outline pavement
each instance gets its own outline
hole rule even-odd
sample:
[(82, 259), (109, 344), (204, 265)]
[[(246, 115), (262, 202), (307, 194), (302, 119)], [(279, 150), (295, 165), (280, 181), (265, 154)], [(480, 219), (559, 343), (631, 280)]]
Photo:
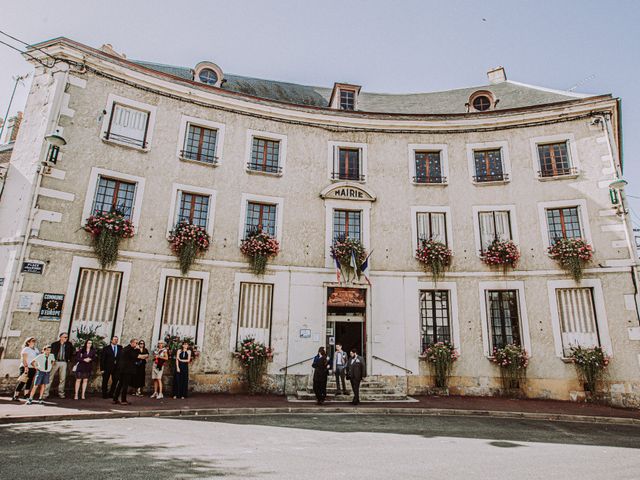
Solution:
[(129, 396), (130, 405), (114, 405), (111, 400), (105, 400), (98, 396), (89, 396), (87, 400), (59, 399), (51, 396), (43, 405), (12, 402), (10, 397), (0, 397), (0, 424), (42, 421), (162, 416), (191, 416), (281, 414), (340, 413), (439, 416), (484, 416), (504, 418), (519, 418), (562, 421), (636, 425), (640, 425), (640, 409), (625, 409), (596, 404), (546, 400), (536, 400), (487, 397), (451, 396), (446, 397), (428, 396), (414, 396), (416, 403), (362, 403), (356, 407), (339, 403), (326, 402), (324, 406), (318, 406), (313, 402), (288, 402), (286, 397), (273, 395), (213, 394), (195, 393), (185, 400), (168, 398), (160, 400), (143, 397)]

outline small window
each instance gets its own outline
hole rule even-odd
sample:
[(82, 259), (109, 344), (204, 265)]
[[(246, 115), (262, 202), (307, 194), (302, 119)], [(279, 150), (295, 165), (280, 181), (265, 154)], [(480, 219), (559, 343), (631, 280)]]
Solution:
[(502, 181), (508, 180), (508, 175), (504, 173), (504, 168), (502, 158), (501, 149), (491, 149), (489, 150), (475, 150), (473, 153), (475, 170), (474, 181), (478, 183)]
[(187, 126), (187, 133), (185, 139), (184, 150), (181, 151), (181, 157), (185, 159), (211, 164), (217, 163), (216, 150), (217, 134), (217, 130), (203, 127), (189, 123)]
[(132, 218), (133, 209), (136, 189), (136, 184), (102, 176), (99, 176), (95, 197), (92, 209), (92, 214), (116, 211), (121, 213), (128, 219)]
[(473, 107), (476, 111), (484, 111), (488, 110), (491, 106), (491, 101), (488, 96), (482, 95), (480, 95), (474, 98), (472, 103)]
[(586, 347), (600, 346), (600, 341), (593, 298), (593, 288), (568, 288), (566, 289), (557, 289), (556, 293), (562, 341), (563, 354), (564, 358), (569, 356), (571, 347), (579, 346)]
[(333, 237), (334, 241), (338, 239), (348, 238), (361, 241), (361, 211), (341, 210), (334, 210), (333, 219)]
[(199, 79), (202, 83), (210, 85), (215, 85), (218, 81), (218, 76), (215, 71), (211, 69), (205, 68), (200, 71), (199, 75)]
[(502, 241), (513, 240), (511, 226), (510, 211), (491, 211), (489, 212), (479, 212), (478, 216), (480, 236), (481, 250), (483, 253), (495, 240)]
[(449, 292), (446, 290), (420, 290), (420, 297), (421, 341), (421, 351), (423, 351), (431, 344), (439, 342), (451, 342), (451, 335), (449, 297)]
[(546, 210), (548, 232), (549, 234), (549, 241), (551, 245), (561, 239), (568, 239), (583, 238), (583, 235), (580, 220), (579, 207), (566, 207), (564, 208), (555, 208)]
[(520, 345), (520, 319), (518, 301), (518, 294), (517, 290), (490, 290), (486, 292), (487, 298), (487, 303), (488, 315), (490, 323), (490, 337), (491, 341), (490, 352), (495, 348), (502, 348), (509, 344)]
[(130, 107), (119, 103), (113, 103), (112, 109), (107, 129), (105, 133), (105, 140), (109, 140), (136, 147), (143, 148), (147, 148), (147, 135), (150, 112)]
[(273, 294), (273, 284), (254, 283), (242, 282), (240, 285), (240, 293), (238, 313), (238, 328), (236, 336), (236, 347), (244, 338), (251, 337), (258, 341), (270, 347), (271, 336), (272, 316)]
[(417, 230), (417, 245), (420, 246), (422, 241), (433, 240), (447, 245), (446, 220), (446, 214), (442, 212), (419, 212), (416, 214)]
[(442, 171), (441, 152), (439, 151), (415, 151), (415, 173), (414, 182), (422, 184), (433, 184), (446, 183), (446, 179), (443, 175)]
[(259, 230), (274, 237), (276, 236), (276, 221), (277, 205), (252, 202), (248, 202), (247, 204), (244, 236), (253, 231)]
[(332, 174), (333, 179), (347, 180), (360, 181), (364, 181), (364, 175), (362, 174), (361, 161), (361, 150), (356, 148), (347, 148), (337, 147), (337, 161), (334, 161), (334, 170)]
[(346, 90), (340, 89), (340, 110), (355, 110), (355, 92), (352, 90)]
[(577, 173), (577, 169), (573, 168), (571, 164), (567, 146), (567, 142), (554, 143), (538, 145), (538, 153), (540, 166), (539, 175), (542, 178), (555, 177), (569, 175), (573, 175)]
[(208, 221), (210, 198), (208, 195), (201, 195), (192, 193), (182, 192), (180, 194), (180, 203), (177, 223), (185, 221), (191, 224), (206, 228)]
[(268, 173), (281, 173), (282, 169), (280, 165), (280, 141), (265, 138), (253, 137), (252, 141), (251, 158), (247, 168), (250, 170)]

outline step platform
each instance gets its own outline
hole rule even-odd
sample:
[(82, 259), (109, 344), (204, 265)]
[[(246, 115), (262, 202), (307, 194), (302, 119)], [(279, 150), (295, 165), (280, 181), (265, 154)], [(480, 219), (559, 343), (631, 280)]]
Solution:
[[(398, 388), (391, 387), (382, 381), (372, 378), (366, 378), (361, 382), (360, 389), (360, 402), (367, 402), (389, 403), (398, 402), (417, 402), (417, 400), (410, 397), (404, 392)], [(341, 392), (337, 392), (337, 388), (335, 378), (331, 378), (327, 384), (327, 397), (326, 401), (331, 402), (345, 403), (353, 401), (353, 395), (350, 382), (346, 382), (347, 390), (346, 395)], [(316, 400), (313, 390), (313, 381), (312, 376), (309, 376), (306, 389), (297, 391), (295, 396), (292, 395), (288, 397), (288, 401), (295, 402), (315, 402)]]

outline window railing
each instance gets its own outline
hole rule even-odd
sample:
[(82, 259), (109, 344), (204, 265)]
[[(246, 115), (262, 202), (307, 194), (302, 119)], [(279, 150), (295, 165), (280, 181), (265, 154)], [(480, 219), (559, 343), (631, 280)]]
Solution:
[(355, 173), (337, 172), (332, 172), (332, 174), (331, 178), (333, 179), (346, 180), (359, 181), (363, 181), (365, 180), (365, 176), (360, 174)]
[(421, 184), (441, 184), (447, 182), (447, 178), (442, 176), (434, 176), (418, 175), (413, 177), (414, 183)]
[(114, 132), (106, 131), (104, 138), (106, 140), (110, 140), (129, 145), (141, 148), (147, 148), (147, 142), (143, 140), (129, 137), (123, 135), (112, 133)]
[(566, 176), (577, 175), (578, 171), (577, 167), (567, 167), (565, 168), (558, 168), (554, 169), (548, 168), (538, 171), (538, 178), (550, 178), (555, 177)]
[(218, 163), (218, 157), (212, 155), (208, 155), (192, 151), (186, 150), (181, 150), (180, 153), (181, 158), (188, 160), (191, 160), (214, 165)]
[(250, 162), (246, 164), (248, 170), (261, 172), (268, 173), (278, 174), (282, 173), (282, 167), (277, 165), (266, 165), (259, 163)]
[(478, 183), (495, 182), (503, 182), (509, 180), (509, 175), (505, 173), (500, 173), (498, 174), (491, 174), (477, 175), (473, 176), (474, 182)]

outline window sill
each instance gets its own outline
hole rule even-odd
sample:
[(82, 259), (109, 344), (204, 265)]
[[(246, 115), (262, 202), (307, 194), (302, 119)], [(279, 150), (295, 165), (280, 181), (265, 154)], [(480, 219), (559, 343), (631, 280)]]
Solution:
[(561, 361), (566, 364), (573, 364), (573, 360), (570, 358), (564, 357), (560, 357)]
[(148, 153), (151, 149), (148, 147), (141, 147), (117, 141), (118, 140), (108, 139), (102, 138), (102, 142), (113, 145), (118, 146), (137, 151), (144, 153)]
[(342, 182), (349, 183), (364, 184), (366, 183), (366, 179), (364, 180), (346, 179), (334, 178), (330, 178), (331, 183), (338, 183)]
[(579, 177), (579, 174), (573, 174), (569, 175), (563, 175), (544, 177), (539, 176), (537, 177), (538, 181), (542, 182), (555, 181), (571, 179), (575, 179)]
[(253, 175), (262, 175), (270, 177), (281, 177), (283, 176), (283, 172), (269, 172), (245, 168), (246, 173)]
[(412, 185), (420, 187), (444, 187), (448, 186), (448, 182), (434, 183), (423, 182), (419, 182), (411, 181)]
[(217, 161), (212, 163), (195, 160), (179, 156), (178, 155), (178, 159), (183, 162), (193, 164), (209, 167), (215, 167), (219, 166), (219, 162)]
[(510, 180), (499, 180), (493, 181), (479, 182), (472, 180), (472, 183), (476, 186), (489, 186), (504, 185), (510, 183)]

